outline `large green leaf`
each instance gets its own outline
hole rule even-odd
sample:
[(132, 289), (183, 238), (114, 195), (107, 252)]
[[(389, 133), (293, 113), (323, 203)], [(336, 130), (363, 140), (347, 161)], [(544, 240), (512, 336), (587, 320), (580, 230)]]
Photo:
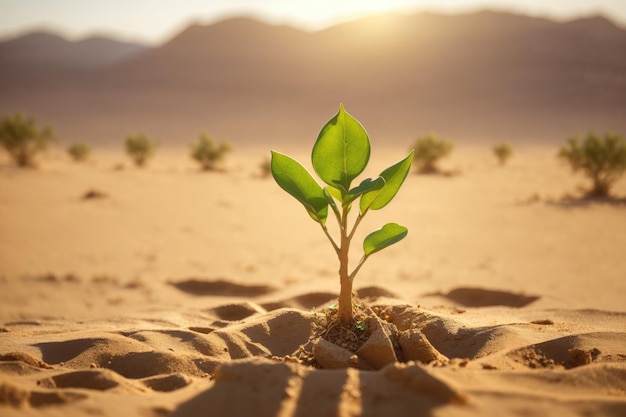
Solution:
[(380, 209), (387, 205), (395, 196), (408, 174), (410, 170), (414, 153), (412, 150), (407, 157), (384, 170), (380, 175), (385, 181), (384, 186), (380, 189), (370, 191), (362, 195), (360, 202), (360, 209), (362, 215), (369, 209), (376, 210)]
[(367, 133), (361, 124), (344, 110), (341, 104), (339, 111), (321, 130), (312, 151), (312, 163), (315, 171), (326, 184), (341, 189), (344, 194), (348, 192), (351, 182), (366, 168), (370, 155), (370, 143)]
[(328, 211), (328, 204), (321, 187), (304, 167), (295, 160), (286, 155), (272, 151), (271, 166), (271, 172), (278, 185), (302, 203), (311, 217), (318, 222), (325, 223)]
[(404, 238), (408, 233), (407, 228), (394, 223), (388, 223), (381, 228), (371, 233), (364, 239), (363, 246), (365, 256), (368, 256), (383, 249), (396, 243)]

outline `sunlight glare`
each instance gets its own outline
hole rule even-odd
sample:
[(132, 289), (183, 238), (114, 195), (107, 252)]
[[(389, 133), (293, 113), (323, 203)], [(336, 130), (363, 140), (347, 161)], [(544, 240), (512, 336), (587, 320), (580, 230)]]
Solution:
[(278, 20), (286, 22), (290, 21), (307, 27), (311, 29), (320, 29), (343, 21), (374, 14), (380, 14), (389, 12), (396, 9), (394, 2), (386, 0), (364, 0), (356, 1), (352, 0), (340, 1), (329, 0), (307, 1), (280, 0), (272, 2), (268, 12)]

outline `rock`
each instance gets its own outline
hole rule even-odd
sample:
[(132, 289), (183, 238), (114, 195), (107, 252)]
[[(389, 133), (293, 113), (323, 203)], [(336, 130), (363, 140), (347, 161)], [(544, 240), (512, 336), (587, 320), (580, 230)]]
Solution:
[(358, 367), (358, 357), (352, 352), (335, 344), (320, 338), (313, 344), (312, 351), (313, 355), (320, 366), (324, 369), (338, 369), (350, 367)]

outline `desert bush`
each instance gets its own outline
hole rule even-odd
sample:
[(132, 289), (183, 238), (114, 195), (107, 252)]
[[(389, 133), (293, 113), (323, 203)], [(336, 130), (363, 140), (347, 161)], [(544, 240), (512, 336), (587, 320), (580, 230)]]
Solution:
[(224, 155), (232, 149), (231, 145), (225, 142), (221, 142), (220, 144), (216, 144), (213, 139), (209, 137), (206, 133), (202, 133), (197, 142), (191, 144), (191, 157), (199, 163), (203, 170), (211, 170), (215, 169), (215, 165), (224, 158)]
[(580, 171), (592, 181), (592, 186), (587, 195), (594, 197), (601, 197), (608, 196), (611, 187), (623, 174), (626, 170), (626, 142), (619, 134), (608, 132), (602, 137), (590, 132), (585, 137), (570, 137), (565, 145), (561, 147), (558, 153), (558, 157), (568, 163), (574, 172)]
[(498, 161), (500, 165), (504, 165), (509, 160), (513, 153), (511, 145), (507, 142), (503, 142), (493, 147), (493, 152)]
[(83, 142), (78, 142), (68, 146), (67, 151), (70, 156), (73, 160), (77, 162), (81, 162), (87, 160), (91, 152), (89, 145)]
[(452, 141), (441, 138), (434, 134), (428, 134), (417, 138), (413, 145), (413, 149), (415, 150), (415, 155), (413, 159), (413, 164), (416, 166), (419, 173), (435, 173), (439, 172), (439, 168), (437, 166), (437, 162), (442, 158), (449, 155), (452, 152), (454, 145)]
[(259, 166), (260, 177), (263, 178), (269, 177), (271, 174), (271, 160), (269, 159), (263, 159)]
[(155, 144), (144, 134), (126, 136), (125, 143), (126, 151), (137, 167), (143, 167), (149, 158), (153, 156), (155, 149)]
[(9, 154), (15, 163), (21, 167), (35, 167), (35, 161), (34, 160), (36, 155), (47, 148), (49, 142), (54, 140), (54, 134), (51, 128), (47, 126), (42, 127), (38, 127), (37, 122), (34, 118), (19, 114), (5, 116), (0, 123), (0, 143)]

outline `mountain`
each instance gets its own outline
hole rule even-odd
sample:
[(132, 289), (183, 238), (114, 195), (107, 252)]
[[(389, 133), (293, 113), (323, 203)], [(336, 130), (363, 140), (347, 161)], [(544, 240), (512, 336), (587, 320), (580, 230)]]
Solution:
[[(408, 143), (418, 134), (434, 130), (455, 140), (535, 140), (559, 142), (570, 134), (591, 130), (626, 130), (626, 31), (602, 17), (592, 17), (561, 23), (545, 19), (488, 11), (462, 15), (443, 15), (424, 13), (411, 15), (391, 14), (367, 17), (315, 32), (305, 32), (292, 27), (270, 25), (248, 18), (232, 18), (208, 26), (192, 25), (157, 48), (116, 49), (119, 55), (93, 53), (99, 47), (83, 48), (49, 36), (45, 52), (33, 54), (36, 34), (0, 45), (0, 64), (11, 61), (11, 72), (0, 66), (0, 112), (5, 113), (23, 109), (54, 125), (62, 136), (77, 139), (117, 143), (129, 132), (144, 131), (167, 143), (187, 143), (205, 130), (219, 138), (235, 142), (270, 143), (284, 141), (311, 144), (323, 123), (335, 113), (340, 102), (367, 127), (373, 140), (399, 144)], [(74, 54), (62, 52), (70, 45)]]
[(3, 67), (8, 66), (19, 68), (25, 68), (41, 66), (57, 69), (78, 69), (91, 68), (111, 64), (131, 56), (146, 49), (144, 45), (118, 41), (102, 37), (93, 37), (73, 42), (53, 33), (43, 32), (33, 32), (26, 35), (0, 43), (0, 62)]
[(70, 41), (56, 34), (37, 31), (0, 43), (0, 87), (5, 95), (9, 93), (8, 100), (12, 91), (24, 91), (25, 86), (37, 88), (48, 88), (69, 79), (73, 79), (80, 73), (112, 64), (128, 58), (147, 49), (145, 45), (118, 41), (103, 37), (92, 37), (77, 41)]

